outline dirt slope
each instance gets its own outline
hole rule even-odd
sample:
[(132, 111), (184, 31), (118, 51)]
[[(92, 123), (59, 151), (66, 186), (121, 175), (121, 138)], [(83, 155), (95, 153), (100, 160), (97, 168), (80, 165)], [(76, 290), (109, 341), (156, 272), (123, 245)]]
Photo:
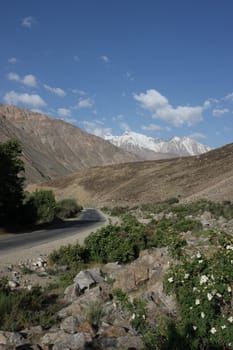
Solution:
[(4, 141), (10, 138), (14, 138), (20, 141), (23, 147), (23, 159), (25, 163), (26, 171), (26, 177), (28, 182), (40, 182), (52, 178), (72, 173), (87, 168), (94, 166), (120, 163), (138, 160), (139, 158), (135, 155), (131, 154), (116, 147), (101, 138), (89, 134), (74, 126), (63, 121), (11, 105), (0, 105), (0, 142)]
[(173, 159), (169, 160), (149, 161), (129, 163), (118, 165), (101, 167), (97, 167), (79, 172), (69, 176), (53, 180), (43, 185), (43, 187), (48, 187), (54, 190), (58, 198), (69, 196), (76, 198), (84, 205), (96, 206), (135, 205), (142, 203), (154, 202), (163, 200), (173, 197), (178, 197), (183, 201), (205, 197), (214, 200), (233, 200), (233, 143), (224, 147), (209, 152), (200, 156)]

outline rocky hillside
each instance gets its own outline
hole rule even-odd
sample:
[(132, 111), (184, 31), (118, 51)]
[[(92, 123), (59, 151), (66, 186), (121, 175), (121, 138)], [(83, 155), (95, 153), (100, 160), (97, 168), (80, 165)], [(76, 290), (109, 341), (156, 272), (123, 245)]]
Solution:
[(131, 131), (127, 131), (121, 136), (106, 135), (105, 139), (109, 141), (113, 144), (123, 149), (133, 153), (141, 157), (146, 160), (166, 159), (170, 158), (187, 156), (198, 155), (205, 153), (211, 150), (211, 148), (200, 143), (188, 137), (174, 137), (167, 141), (160, 139), (155, 139), (142, 134), (136, 133)]
[(89, 167), (127, 162), (138, 160), (138, 157), (118, 148), (106, 141), (98, 137), (89, 134), (74, 126), (63, 121), (11, 105), (0, 105), (0, 142), (13, 138), (19, 140), (23, 147), (23, 158), (26, 168), (26, 177), (28, 182), (36, 182), (68, 174)]
[[(89, 235), (82, 246), (78, 244), (63, 246), (49, 255), (22, 262), (15, 265), (6, 265), (0, 276), (1, 315), (0, 322), (0, 348), (6, 350), (20, 349), (55, 350), (65, 349), (74, 350), (118, 350), (211, 349), (232, 349), (233, 339), (233, 280), (232, 276), (233, 242), (233, 203), (227, 202), (222, 204), (205, 201), (199, 201), (188, 205), (168, 204), (162, 203), (156, 206), (144, 206), (130, 211), (122, 210), (117, 224), (112, 223)], [(47, 281), (48, 288), (38, 289), (38, 284), (32, 283), (32, 275)], [(7, 306), (2, 302), (8, 298)]]
[(156, 202), (165, 200), (172, 197), (178, 197), (184, 201), (199, 198), (207, 198), (215, 201), (222, 200), (233, 200), (233, 143), (199, 156), (153, 161), (138, 162), (91, 169), (49, 182), (43, 185), (53, 189), (58, 197), (64, 197), (75, 196), (84, 205), (111, 206), (128, 205), (133, 206), (141, 203)]

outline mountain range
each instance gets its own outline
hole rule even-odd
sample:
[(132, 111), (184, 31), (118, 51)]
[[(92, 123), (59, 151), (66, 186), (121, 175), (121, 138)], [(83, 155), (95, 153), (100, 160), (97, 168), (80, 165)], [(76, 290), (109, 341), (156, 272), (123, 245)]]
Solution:
[(138, 156), (123, 150), (100, 138), (89, 134), (77, 127), (55, 118), (52, 118), (42, 114), (33, 112), (13, 105), (0, 105), (0, 143), (9, 139), (16, 139), (21, 143), (23, 151), (22, 157), (25, 164), (26, 176), (27, 182), (41, 182), (45, 180), (79, 171), (79, 170), (95, 166), (128, 162), (139, 160)]
[(211, 148), (200, 143), (188, 137), (178, 137), (176, 136), (167, 141), (166, 140), (156, 139), (149, 137), (145, 135), (130, 131), (126, 131), (123, 135), (119, 136), (114, 136), (109, 134), (105, 136), (105, 140), (107, 140), (116, 146), (129, 152), (131, 152), (146, 160), (154, 160), (159, 159), (180, 157), (187, 156), (199, 155), (207, 152), (211, 150)]
[[(122, 206), (135, 206), (152, 202), (154, 203), (166, 200), (170, 198), (175, 197), (184, 203), (198, 199), (204, 198), (215, 201), (233, 200), (233, 143), (225, 146), (197, 156), (149, 161), (143, 161), (92, 168), (83, 170), (76, 174), (72, 174), (62, 178), (52, 180), (38, 187), (53, 189), (58, 199), (61, 198), (72, 196), (85, 206), (109, 207)], [(36, 186), (29, 189), (34, 190)]]

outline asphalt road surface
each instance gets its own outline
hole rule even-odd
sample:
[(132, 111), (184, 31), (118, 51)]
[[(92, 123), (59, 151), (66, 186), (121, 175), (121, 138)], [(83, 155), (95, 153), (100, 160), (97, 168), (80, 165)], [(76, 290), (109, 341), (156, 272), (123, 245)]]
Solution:
[(28, 248), (36, 246), (41, 244), (75, 235), (84, 231), (88, 229), (95, 229), (100, 226), (105, 222), (105, 218), (101, 214), (100, 212), (94, 209), (85, 209), (81, 214), (77, 220), (67, 221), (60, 223), (55, 226), (54, 225), (46, 229), (29, 232), (25, 233), (19, 233), (9, 237), (0, 239), (0, 252), (6, 252), (14, 250), (18, 248)]

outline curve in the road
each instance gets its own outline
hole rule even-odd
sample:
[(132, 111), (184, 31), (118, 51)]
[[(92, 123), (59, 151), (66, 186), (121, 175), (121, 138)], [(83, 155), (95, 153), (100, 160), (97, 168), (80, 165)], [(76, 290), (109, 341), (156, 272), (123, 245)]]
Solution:
[(10, 237), (1, 239), (0, 242), (0, 253), (9, 251), (24, 247), (25, 248), (29, 248), (38, 245), (70, 236), (75, 235), (84, 231), (88, 229), (94, 229), (101, 225), (106, 221), (104, 217), (98, 210), (94, 209), (84, 209), (78, 220), (67, 221), (47, 229), (36, 231), (29, 232), (25, 233), (16, 234)]

